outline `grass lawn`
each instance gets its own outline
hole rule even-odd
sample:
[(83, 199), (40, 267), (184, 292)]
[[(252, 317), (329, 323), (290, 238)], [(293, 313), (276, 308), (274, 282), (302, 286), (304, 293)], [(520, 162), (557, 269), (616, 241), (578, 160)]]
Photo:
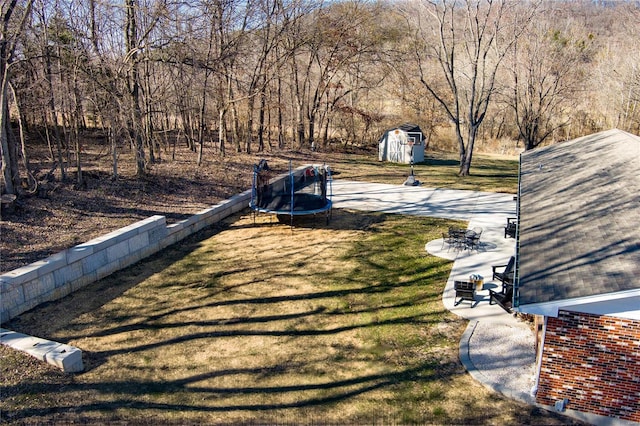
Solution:
[[(414, 176), (423, 186), (441, 188), (511, 193), (517, 193), (519, 161), (514, 157), (503, 157), (480, 154), (474, 155), (469, 177), (459, 177), (459, 160), (455, 154), (429, 151), (425, 155), (425, 161), (414, 165)], [(410, 165), (377, 161), (377, 157), (370, 154), (366, 155), (331, 156), (326, 160), (336, 174), (336, 178), (358, 180), (377, 183), (402, 184), (410, 172)]]
[[(439, 237), (455, 221), (335, 210), (328, 226), (323, 219), (299, 223), (295, 228), (279, 224), (269, 216), (236, 215), (148, 259), (54, 303), (45, 304), (3, 325), (7, 328), (81, 347), (87, 371), (69, 376), (48, 365), (0, 345), (0, 421), (7, 423), (246, 424), (264, 423), (405, 424), (574, 424), (570, 419), (510, 400), (487, 390), (464, 371), (458, 359), (459, 340), (467, 322), (445, 310), (440, 297), (453, 263), (425, 254), (424, 243)], [(415, 166), (415, 176), (426, 186), (516, 193), (517, 161), (476, 155), (470, 178), (457, 177), (458, 164), (454, 156), (432, 153), (424, 163)], [(339, 178), (401, 184), (409, 173), (409, 166), (377, 162), (365, 156), (334, 156), (325, 159)]]
[(87, 372), (68, 376), (50, 368), (24, 369), (22, 363), (34, 362), (4, 348), (0, 354), (2, 381), (2, 420), (9, 422), (124, 422), (128, 424), (187, 423), (290, 423), (379, 424), (402, 423), (453, 424), (563, 424), (571, 421), (492, 393), (467, 375), (458, 360), (458, 343), (467, 322), (445, 310), (440, 298), (452, 263), (424, 253), (424, 243), (441, 235), (453, 221), (336, 210), (328, 227), (323, 220), (302, 223), (294, 229), (272, 221), (271, 216), (236, 215), (174, 247), (65, 298), (25, 314), (5, 326), (10, 329), (68, 343), (82, 348)]

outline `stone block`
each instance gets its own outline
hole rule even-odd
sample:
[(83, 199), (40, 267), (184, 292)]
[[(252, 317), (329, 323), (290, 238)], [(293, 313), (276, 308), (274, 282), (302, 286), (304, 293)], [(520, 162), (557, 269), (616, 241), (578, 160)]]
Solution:
[(218, 205), (218, 212), (220, 216), (221, 220), (233, 214), (232, 205), (228, 203), (225, 203)]
[(146, 258), (153, 255), (159, 251), (161, 250), (161, 246), (158, 244), (150, 244), (143, 248), (139, 251), (141, 258)]
[(50, 364), (56, 366), (66, 373), (73, 373), (82, 372), (84, 369), (81, 350), (73, 346), (62, 344), (58, 346), (45, 354), (45, 361)]
[(147, 246), (149, 243), (148, 232), (143, 233), (139, 234), (132, 238), (128, 241), (129, 247), (129, 252), (132, 253), (136, 252)]
[(119, 260), (120, 266), (118, 268), (123, 269), (132, 265), (138, 262), (143, 259), (142, 252), (140, 251), (136, 251), (138, 252), (133, 252), (128, 256)]
[(208, 220), (209, 222), (209, 224), (214, 224), (219, 222), (223, 218), (219, 209), (215, 209), (214, 208), (213, 213)]
[(54, 254), (43, 260), (35, 262), (32, 265), (38, 268), (38, 272), (39, 276), (44, 276), (42, 275), (48, 274), (67, 265), (66, 250), (61, 252)]
[(159, 226), (150, 230), (149, 230), (148, 234), (149, 244), (153, 244), (160, 243), (167, 235), (167, 226), (165, 225), (163, 226)]
[(83, 259), (88, 256), (94, 253), (94, 246), (90, 244), (86, 243), (84, 244), (78, 245), (68, 249), (66, 255), (67, 263), (71, 264)]
[(83, 267), (81, 262), (77, 262), (70, 264), (65, 267), (58, 270), (54, 272), (54, 276), (56, 284), (56, 287), (58, 287), (78, 279), (85, 275), (83, 271)]
[(51, 301), (60, 299), (67, 296), (68, 295), (72, 292), (72, 288), (70, 284), (67, 284), (60, 287), (54, 289), (52, 292), (45, 296), (47, 301)]
[(111, 246), (106, 249), (107, 262), (110, 263), (118, 260), (124, 257), (127, 257), (130, 253), (129, 244), (128, 239), (127, 241), (123, 241)]
[(166, 220), (165, 216), (159, 215), (155, 215), (135, 223), (134, 226), (138, 231), (138, 233), (146, 232), (157, 227), (166, 227)]
[[(23, 284), (23, 289), (24, 297), (25, 301), (29, 301), (34, 300), (37, 304), (41, 303), (40, 298), (46, 291), (43, 287), (41, 280), (37, 278), (35, 279)], [(47, 290), (52, 291), (55, 286)]]
[(39, 266), (34, 264), (30, 264), (23, 267), (18, 268), (1, 275), (0, 278), (4, 281), (9, 282), (13, 284), (22, 284), (30, 281), (38, 277), (39, 273)]
[[(108, 263), (107, 254), (106, 250), (102, 250), (91, 255), (82, 260), (82, 270), (83, 274), (87, 274), (96, 271), (104, 266)], [(73, 279), (78, 278), (77, 276)]]
[(175, 235), (176, 242), (178, 242), (182, 240), (190, 235), (190, 230), (189, 228), (181, 227), (178, 231), (173, 234), (174, 235)]
[(74, 292), (98, 280), (97, 275), (95, 271), (89, 274), (86, 274), (74, 280), (66, 283), (71, 286), (71, 291)]
[(180, 231), (184, 228), (184, 224), (181, 222), (176, 222), (178, 223), (171, 224), (167, 226), (167, 236), (173, 235), (174, 234)]
[(8, 346), (14, 349), (28, 354), (42, 361), (46, 362), (59, 368), (66, 372), (78, 372), (83, 371), (82, 353), (79, 349), (72, 346), (11, 331), (4, 329), (0, 329), (0, 343)]
[(3, 310), (11, 306), (16, 306), (20, 304), (24, 303), (24, 295), (23, 288), (22, 284), (16, 284), (4, 282), (0, 282), (1, 288), (0, 299), (1, 305)]
[(168, 231), (167, 235), (161, 242), (162, 249), (170, 246), (176, 243), (177, 241), (176, 235), (173, 229), (172, 229), (168, 227), (167, 230)]
[(114, 273), (122, 268), (122, 259), (118, 259), (105, 265), (99, 268), (95, 272), (96, 276), (96, 280), (102, 279)]
[(201, 220), (193, 224), (192, 229), (192, 233), (195, 233), (205, 228), (207, 225), (205, 220)]
[(207, 208), (196, 213), (197, 216), (199, 216), (200, 220), (205, 220), (211, 216), (215, 213), (215, 208), (211, 207), (209, 208)]
[[(93, 239), (81, 245), (82, 246), (88, 246), (92, 247), (94, 253), (104, 250), (119, 242), (117, 236), (121, 234), (117, 230), (113, 232)], [(110, 235), (114, 233), (116, 235)]]
[[(42, 294), (47, 293), (53, 291), (56, 287), (56, 283), (54, 277), (54, 273), (50, 273), (40, 277), (38, 280), (40, 281), (40, 286), (41, 292)], [(39, 303), (41, 303), (47, 300), (44, 300)]]
[(192, 227), (192, 226), (198, 222), (200, 218), (196, 215), (193, 215), (188, 218), (181, 221), (183, 227), (188, 228)]

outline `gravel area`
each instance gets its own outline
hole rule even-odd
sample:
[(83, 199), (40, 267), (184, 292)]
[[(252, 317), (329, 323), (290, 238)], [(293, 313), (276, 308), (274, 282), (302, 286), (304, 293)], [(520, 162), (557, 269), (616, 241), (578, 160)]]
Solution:
[(531, 392), (534, 385), (535, 369), (535, 338), (533, 332), (527, 324), (514, 321), (509, 323), (486, 321), (479, 321), (471, 325), (474, 329), (469, 340), (469, 352), (470, 360), (478, 373), (485, 377), (483, 383), (498, 391), (528, 403), (533, 403)]

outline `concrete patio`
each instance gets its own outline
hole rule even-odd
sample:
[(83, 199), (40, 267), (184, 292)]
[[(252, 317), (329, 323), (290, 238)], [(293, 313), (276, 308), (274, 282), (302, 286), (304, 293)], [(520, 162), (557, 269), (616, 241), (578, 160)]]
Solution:
[[(475, 379), (494, 390), (514, 399), (533, 404), (534, 400), (531, 395), (535, 364), (535, 341), (533, 332), (529, 326), (505, 311), (498, 305), (489, 305), (489, 288), (498, 288), (500, 284), (492, 281), (492, 265), (504, 265), (515, 252), (515, 239), (504, 237), (504, 227), (508, 218), (516, 215), (516, 205), (512, 194), (505, 194), (380, 184), (335, 180), (333, 184), (333, 202), (335, 207), (367, 211), (375, 211), (462, 220), (467, 221), (469, 230), (477, 226), (483, 229), (480, 248), (476, 251), (450, 249), (441, 239), (427, 242), (425, 250), (430, 254), (455, 261), (443, 294), (443, 304), (450, 311), (470, 321), (460, 343), (460, 358), (465, 367)], [(477, 292), (475, 305), (465, 301), (455, 306), (454, 280), (467, 280), (471, 274), (481, 274), (484, 278), (483, 290)]]

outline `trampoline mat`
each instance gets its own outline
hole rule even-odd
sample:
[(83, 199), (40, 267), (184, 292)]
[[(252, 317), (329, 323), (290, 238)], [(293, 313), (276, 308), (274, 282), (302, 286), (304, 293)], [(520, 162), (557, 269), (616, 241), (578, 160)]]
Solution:
[[(293, 200), (293, 211), (301, 213), (307, 211), (311, 212), (330, 208), (330, 202), (324, 198), (318, 195), (305, 193), (294, 193)], [(263, 198), (257, 207), (269, 211), (286, 213), (291, 212), (291, 194), (277, 194), (268, 199)]]

